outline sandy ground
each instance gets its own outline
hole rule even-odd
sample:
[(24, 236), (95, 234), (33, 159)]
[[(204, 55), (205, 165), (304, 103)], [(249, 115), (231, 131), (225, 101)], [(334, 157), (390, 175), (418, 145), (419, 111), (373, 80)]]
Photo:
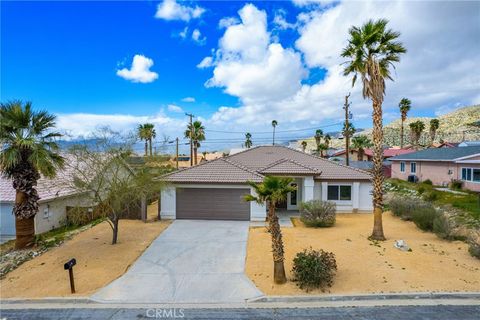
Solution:
[[(294, 255), (305, 248), (321, 249), (335, 253), (338, 267), (338, 271), (334, 284), (327, 293), (338, 294), (435, 291), (480, 291), (480, 261), (470, 256), (465, 243), (458, 241), (448, 241), (437, 238), (435, 234), (421, 231), (411, 222), (405, 222), (387, 212), (384, 216), (384, 228), (387, 241), (376, 244), (367, 239), (371, 232), (373, 217), (368, 214), (337, 214), (337, 225), (331, 228), (312, 229), (301, 226), (282, 229), (286, 255), (285, 265), (289, 279)], [(308, 294), (296, 286), (295, 282), (290, 281), (283, 285), (275, 285), (272, 278), (273, 267), (270, 236), (263, 227), (250, 228), (246, 268), (247, 275), (266, 295), (303, 295)], [(403, 252), (393, 247), (394, 241), (403, 238), (411, 248), (413, 252)], [(320, 290), (310, 291), (310, 294), (321, 294)]]
[(76, 295), (81, 296), (89, 295), (122, 275), (159, 234), (171, 223), (167, 221), (160, 221), (145, 223), (138, 220), (121, 220), (119, 226), (119, 237), (117, 245), (111, 245), (112, 231), (107, 222), (103, 222), (75, 236), (59, 247), (53, 249), (25, 263), (15, 270), (7, 274), (6, 278), (0, 281), (0, 298), (20, 297), (25, 298), (44, 297), (73, 296), (70, 291), (68, 272), (63, 269), (63, 264), (72, 258), (76, 258), (77, 264), (74, 268)]

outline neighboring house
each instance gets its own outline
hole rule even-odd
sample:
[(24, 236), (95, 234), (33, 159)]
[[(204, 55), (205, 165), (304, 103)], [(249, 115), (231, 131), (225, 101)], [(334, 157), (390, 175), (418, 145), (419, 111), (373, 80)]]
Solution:
[[(349, 159), (355, 161), (373, 161), (373, 149), (364, 149), (363, 159), (360, 159), (358, 149), (349, 149), (349, 155), (350, 153)], [(408, 148), (402, 148), (404, 149), (396, 148), (385, 148), (383, 151), (383, 158), (388, 159), (392, 157), (404, 154), (415, 152), (415, 150)], [(337, 158), (341, 158), (346, 159), (346, 150), (344, 149), (339, 151), (338, 151), (331, 156)]]
[[(65, 169), (58, 171), (56, 178), (50, 179), (42, 177), (38, 180), (36, 188), (40, 198), (39, 203), (39, 210), (35, 217), (35, 234), (39, 234), (60, 227), (62, 222), (66, 221), (67, 207), (91, 207), (91, 199), (86, 195), (80, 193), (74, 189), (70, 182), (74, 171), (66, 165)], [(12, 180), (0, 176), (0, 234), (2, 238), (15, 236), (15, 218), (13, 214), (13, 210), (16, 192), (12, 185)]]
[(459, 142), (458, 147), (477, 146), (480, 146), (480, 141), (465, 141), (460, 143)]
[[(201, 153), (197, 154), (197, 162), (200, 163), (213, 160), (223, 156), (223, 154), (221, 153), (215, 152), (217, 153), (207, 153), (206, 156), (202, 154)], [(187, 168), (191, 166), (190, 163), (190, 156), (186, 155), (179, 155), (178, 158), (178, 164), (179, 168)], [(176, 164), (176, 158), (174, 157), (171, 161), (172, 165), (175, 166)]]
[(400, 179), (407, 180), (411, 177), (415, 176), (419, 181), (430, 180), (436, 185), (441, 185), (446, 186), (453, 180), (463, 180), (463, 188), (475, 191), (480, 191), (480, 146), (473, 146), (469, 147), (443, 148), (434, 148), (422, 150), (417, 152), (394, 157), (389, 159), (392, 163), (392, 177)]
[(283, 146), (257, 146), (232, 155), (211, 161), (189, 168), (168, 174), (162, 177), (169, 184), (161, 193), (161, 217), (165, 219), (212, 219), (264, 221), (266, 217), (266, 206), (243, 200), (244, 195), (254, 193), (253, 189), (248, 185), (246, 181), (262, 182), (265, 176), (286, 176), (294, 178), (294, 183), (297, 187), (297, 191), (288, 194), (286, 203), (279, 204), (279, 208), (286, 210), (298, 210), (300, 202), (316, 199), (336, 202), (338, 211), (353, 212), (363, 211), (372, 212), (372, 200), (371, 195), (372, 187), (370, 174), (364, 171), (339, 164)]

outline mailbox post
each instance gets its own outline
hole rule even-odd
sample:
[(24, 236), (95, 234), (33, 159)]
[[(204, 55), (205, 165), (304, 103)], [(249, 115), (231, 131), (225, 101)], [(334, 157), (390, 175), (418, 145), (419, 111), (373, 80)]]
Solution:
[(73, 266), (76, 265), (76, 259), (74, 258), (64, 264), (64, 270), (68, 270), (69, 271), (69, 275), (71, 291), (72, 294), (75, 293), (75, 288), (73, 272)]

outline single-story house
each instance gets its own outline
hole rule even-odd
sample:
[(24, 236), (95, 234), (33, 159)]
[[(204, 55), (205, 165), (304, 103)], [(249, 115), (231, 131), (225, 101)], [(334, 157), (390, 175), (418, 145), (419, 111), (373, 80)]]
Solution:
[(163, 219), (207, 219), (264, 221), (266, 217), (266, 205), (244, 201), (243, 197), (247, 194), (254, 194), (254, 189), (247, 185), (247, 181), (262, 182), (265, 176), (286, 176), (294, 178), (293, 184), (297, 186), (297, 191), (288, 194), (286, 202), (278, 205), (281, 210), (298, 210), (300, 202), (316, 199), (336, 202), (338, 212), (372, 212), (372, 191), (371, 176), (368, 172), (358, 169), (349, 167), (283, 146), (257, 146), (232, 155), (204, 163), (168, 174), (161, 178), (169, 184), (161, 193), (161, 199), (160, 214)]
[(474, 191), (480, 191), (480, 146), (472, 146), (468, 147), (444, 148), (434, 148), (422, 150), (417, 152), (398, 156), (389, 159), (392, 163), (392, 178), (396, 178), (406, 180), (414, 180), (423, 181), (429, 179), (433, 184), (446, 186), (453, 180), (462, 180), (464, 188)]
[[(35, 217), (35, 234), (43, 233), (59, 227), (66, 220), (68, 208), (81, 207), (91, 208), (91, 199), (87, 195), (79, 193), (70, 183), (73, 173), (71, 167), (67, 166), (58, 172), (56, 178), (50, 179), (42, 177), (37, 181), (36, 189), (40, 198), (39, 203), (39, 210)], [(13, 210), (16, 192), (12, 185), (12, 180), (0, 176), (0, 235), (2, 239), (15, 237), (15, 218), (13, 214)]]
[[(359, 154), (358, 150), (352, 147), (349, 151), (349, 159), (355, 161), (373, 161), (373, 149), (365, 148), (363, 156)], [(404, 154), (415, 152), (415, 150), (408, 148), (383, 148), (383, 158), (388, 159), (392, 157)], [(331, 155), (332, 158), (341, 158), (346, 159), (346, 151), (347, 150), (343, 149), (338, 151)]]

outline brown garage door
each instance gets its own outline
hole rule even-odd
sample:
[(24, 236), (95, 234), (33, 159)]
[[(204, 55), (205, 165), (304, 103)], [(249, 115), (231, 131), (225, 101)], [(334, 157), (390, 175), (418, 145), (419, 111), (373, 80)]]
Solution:
[(176, 215), (177, 219), (196, 219), (239, 220), (250, 220), (250, 204), (243, 200), (243, 196), (250, 193), (249, 189), (228, 189), (206, 188), (176, 188)]

